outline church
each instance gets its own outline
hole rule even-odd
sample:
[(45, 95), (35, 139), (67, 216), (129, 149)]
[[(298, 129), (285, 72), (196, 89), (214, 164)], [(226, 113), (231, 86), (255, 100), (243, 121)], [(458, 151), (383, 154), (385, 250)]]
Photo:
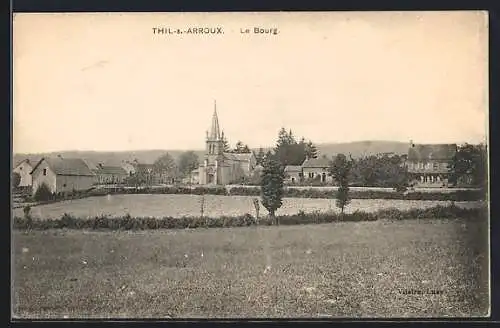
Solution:
[(212, 119), (210, 131), (206, 131), (205, 152), (204, 161), (198, 168), (192, 172), (192, 182), (204, 185), (223, 185), (235, 183), (236, 185), (243, 178), (251, 175), (256, 166), (256, 158), (253, 152), (247, 153), (236, 153), (224, 152), (224, 132), (220, 130), (217, 112), (216, 103)]

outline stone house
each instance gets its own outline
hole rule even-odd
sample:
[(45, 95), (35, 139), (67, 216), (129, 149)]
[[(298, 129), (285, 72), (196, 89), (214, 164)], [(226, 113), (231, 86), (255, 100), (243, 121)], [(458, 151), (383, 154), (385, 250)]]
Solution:
[(291, 165), (287, 165), (284, 170), (285, 176), (285, 183), (290, 183), (292, 184), (300, 182), (303, 180), (303, 173), (302, 166)]
[(95, 180), (95, 175), (84, 161), (78, 158), (67, 158), (57, 157), (55, 158), (43, 158), (36, 164), (31, 172), (32, 180), (32, 192), (35, 193), (38, 188), (45, 183), (52, 193), (63, 193), (75, 191), (83, 191), (91, 189)]
[(17, 164), (13, 170), (13, 172), (18, 173), (20, 176), (20, 182), (18, 186), (20, 188), (30, 188), (32, 185), (32, 180), (31, 171), (33, 170), (33, 166), (31, 164), (29, 159), (26, 159)]
[(105, 166), (101, 164), (98, 164), (96, 169), (94, 173), (95, 173), (96, 177), (96, 182), (99, 184), (124, 184), (125, 180), (129, 175), (125, 169), (119, 166)]
[(415, 144), (411, 142), (409, 147), (407, 159), (405, 164), (407, 167), (410, 178), (410, 184), (414, 187), (437, 187), (448, 187), (449, 167), (455, 154), (457, 151), (457, 144)]
[(311, 180), (316, 179), (323, 183), (333, 183), (333, 177), (331, 177), (329, 173), (330, 161), (327, 157), (321, 157), (317, 158), (306, 159), (303, 163), (302, 166), (302, 172), (305, 180)]

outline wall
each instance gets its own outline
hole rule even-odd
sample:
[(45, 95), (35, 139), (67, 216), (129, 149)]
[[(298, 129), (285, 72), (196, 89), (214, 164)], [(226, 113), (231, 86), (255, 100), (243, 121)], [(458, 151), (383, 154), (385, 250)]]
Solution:
[[(46, 161), (42, 161), (33, 173), (32, 176), (32, 189), (33, 195), (41, 184), (44, 183), (48, 186), (52, 193), (56, 192), (56, 177), (55, 173), (51, 171)], [(45, 168), (47, 171), (47, 175), (43, 176), (43, 171)]]
[(31, 165), (25, 162), (22, 162), (21, 164), (16, 167), (13, 171), (19, 174), (21, 178), (20, 182), (19, 187), (28, 187), (32, 185), (32, 177), (30, 173), (32, 169)]
[(320, 175), (321, 176), (324, 172), (326, 176), (326, 182), (329, 183), (333, 182), (333, 177), (329, 175), (328, 168), (303, 168), (303, 175), (305, 180), (310, 179), (309, 173), (313, 173), (315, 178), (316, 176)]
[(444, 171), (448, 170), (448, 166), (449, 162), (447, 161), (428, 161), (424, 163), (425, 162), (416, 162), (412, 161), (407, 163), (407, 167), (410, 172), (431, 172), (435, 170)]
[(98, 176), (97, 180), (99, 184), (114, 183), (124, 183), (126, 176), (124, 175), (103, 174), (102, 174), (98, 174)]
[(93, 185), (94, 179), (92, 176), (66, 176), (58, 175), (56, 179), (56, 192), (70, 192), (74, 190), (78, 191), (90, 189)]
[[(302, 172), (298, 171), (293, 171), (291, 172), (286, 172), (285, 175), (285, 181), (292, 183), (298, 183), (300, 180), (300, 175), (298, 175)], [(293, 177), (293, 182), (292, 180)]]

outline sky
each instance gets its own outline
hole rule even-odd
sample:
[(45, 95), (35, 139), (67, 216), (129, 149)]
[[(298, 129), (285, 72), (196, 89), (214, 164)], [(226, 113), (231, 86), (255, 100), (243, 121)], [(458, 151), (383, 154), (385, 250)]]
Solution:
[[(388, 140), (419, 143), (486, 142), (488, 121), (488, 36), (487, 13), (478, 11), (450, 12), (359, 12), (315, 13), (137, 13), (14, 14), (13, 30), (13, 149), (16, 154), (68, 150), (117, 151), (151, 149), (203, 149), (206, 133), (210, 126), (216, 99), (219, 122), (232, 146), (240, 139), (251, 147), (274, 146), (280, 128), (284, 127), (316, 143), (331, 143), (370, 140)], [(225, 34), (154, 34), (153, 28), (188, 30), (194, 27), (222, 28)], [(254, 34), (254, 27), (277, 30), (278, 34)], [(240, 33), (248, 28), (251, 33)]]

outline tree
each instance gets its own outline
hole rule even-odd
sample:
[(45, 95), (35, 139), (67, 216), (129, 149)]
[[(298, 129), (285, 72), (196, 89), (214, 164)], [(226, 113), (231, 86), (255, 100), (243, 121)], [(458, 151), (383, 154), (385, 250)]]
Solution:
[(134, 174), (125, 178), (125, 185), (129, 186), (133, 186), (136, 187), (146, 183), (146, 178), (143, 173), (142, 171), (138, 172), (137, 172)]
[(459, 146), (455, 154), (449, 167), (450, 177), (450, 182), (456, 184), (461, 181), (463, 181), (476, 186), (484, 187), (487, 183), (487, 176), (488, 172), (487, 163), (487, 151), (486, 146), (482, 144), (477, 145), (467, 144)]
[(267, 210), (273, 222), (279, 225), (279, 221), (276, 219), (275, 214), (276, 210), (282, 206), (282, 200), (284, 192), (283, 188), (284, 184), (284, 171), (280, 163), (271, 157), (267, 157), (264, 163), (261, 178), (261, 200), (263, 205)]
[(177, 176), (178, 169), (174, 159), (173, 158), (169, 153), (166, 153), (160, 157), (154, 162), (153, 167), (154, 173), (159, 175), (162, 178), (172, 178)]
[(21, 181), (21, 177), (19, 173), (13, 171), (11, 179), (12, 185), (12, 186), (14, 189), (19, 187), (20, 181)]
[(338, 184), (337, 198), (336, 202), (336, 206), (340, 208), (342, 215), (346, 206), (350, 203), (349, 192), (349, 177), (353, 162), (352, 158), (348, 159), (344, 154), (338, 154), (331, 163), (329, 171), (331, 175), (335, 180)]
[(36, 190), (34, 195), (34, 199), (37, 201), (47, 201), (52, 199), (53, 197), (53, 195), (48, 186), (44, 183), (42, 183)]
[(178, 161), (178, 167), (180, 172), (185, 176), (189, 175), (192, 171), (198, 167), (199, 163), (199, 158), (197, 154), (195, 152), (191, 151), (186, 151), (181, 154)]
[(308, 158), (317, 158), (318, 154), (318, 152), (316, 147), (310, 140), (306, 143), (305, 144), (305, 156)]
[(251, 153), (251, 151), (248, 145), (244, 144), (240, 141), (238, 141), (235, 146), (234, 153)]
[(256, 162), (258, 165), (262, 165), (262, 164), (264, 160), (265, 155), (264, 151), (262, 147), (260, 147), (258, 153), (256, 155)]

